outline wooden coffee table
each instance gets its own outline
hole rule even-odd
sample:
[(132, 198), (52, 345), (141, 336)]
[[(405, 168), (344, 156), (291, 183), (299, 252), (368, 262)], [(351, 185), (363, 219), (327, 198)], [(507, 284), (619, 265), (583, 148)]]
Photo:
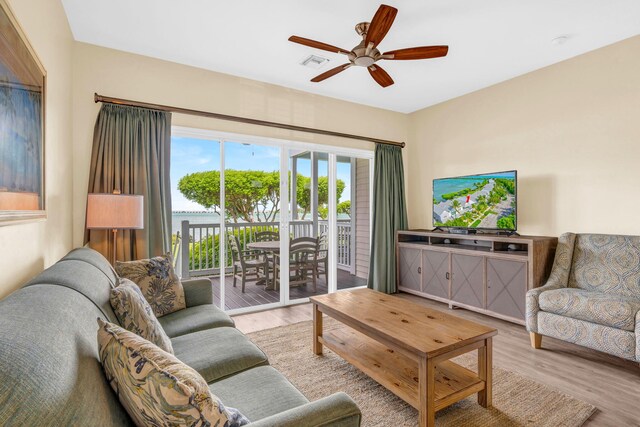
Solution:
[[(355, 289), (310, 298), (313, 305), (313, 352), (320, 355), (324, 345), (418, 410), (421, 427), (435, 426), (435, 412), (476, 393), (478, 397), (478, 403), (484, 407), (491, 407), (492, 391), (492, 337), (498, 333), (496, 329), (473, 322), (393, 296), (367, 289)], [(478, 350), (478, 372), (476, 373), (448, 360), (474, 350)], [(322, 317), (323, 313), (343, 323), (340, 327), (323, 332)]]

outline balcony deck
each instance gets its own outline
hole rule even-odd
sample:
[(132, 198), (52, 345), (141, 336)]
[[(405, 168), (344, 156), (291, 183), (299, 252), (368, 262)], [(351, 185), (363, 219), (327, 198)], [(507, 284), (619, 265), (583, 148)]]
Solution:
[[(271, 290), (265, 290), (264, 285), (258, 285), (254, 282), (247, 283), (245, 286), (245, 292), (242, 293), (239, 281), (234, 289), (233, 284), (233, 280), (231, 276), (225, 276), (225, 309), (229, 310), (241, 308), (251, 307), (280, 302), (279, 291)], [(317, 282), (317, 292), (314, 293), (311, 284), (290, 288), (290, 300), (305, 298), (315, 295), (326, 294), (328, 290), (323, 274)], [(337, 279), (338, 289), (344, 289), (362, 286), (366, 286), (367, 282), (366, 280), (353, 275), (346, 271), (337, 269)], [(209, 277), (213, 284), (214, 296), (214, 303), (220, 307), (220, 276)]]

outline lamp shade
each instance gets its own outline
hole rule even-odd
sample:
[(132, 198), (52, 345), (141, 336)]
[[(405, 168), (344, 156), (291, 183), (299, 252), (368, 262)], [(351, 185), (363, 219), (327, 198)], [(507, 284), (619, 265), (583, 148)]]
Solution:
[(94, 194), (88, 194), (87, 213), (87, 219), (86, 221), (88, 229), (140, 229), (144, 228), (143, 217), (143, 196), (139, 195), (107, 194), (92, 193)]

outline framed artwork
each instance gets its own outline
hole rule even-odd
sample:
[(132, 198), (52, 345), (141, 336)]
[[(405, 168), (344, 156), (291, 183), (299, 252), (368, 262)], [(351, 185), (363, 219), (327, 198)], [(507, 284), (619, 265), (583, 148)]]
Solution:
[(11, 12), (5, 0), (0, 0), (0, 226), (25, 221), (46, 218), (44, 170), (44, 114), (46, 73)]

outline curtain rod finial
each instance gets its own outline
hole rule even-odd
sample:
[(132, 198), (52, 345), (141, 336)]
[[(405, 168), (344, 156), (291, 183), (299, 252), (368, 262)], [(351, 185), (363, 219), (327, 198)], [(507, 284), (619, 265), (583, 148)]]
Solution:
[(94, 103), (98, 103), (99, 101), (99, 95), (96, 93), (94, 93)]

